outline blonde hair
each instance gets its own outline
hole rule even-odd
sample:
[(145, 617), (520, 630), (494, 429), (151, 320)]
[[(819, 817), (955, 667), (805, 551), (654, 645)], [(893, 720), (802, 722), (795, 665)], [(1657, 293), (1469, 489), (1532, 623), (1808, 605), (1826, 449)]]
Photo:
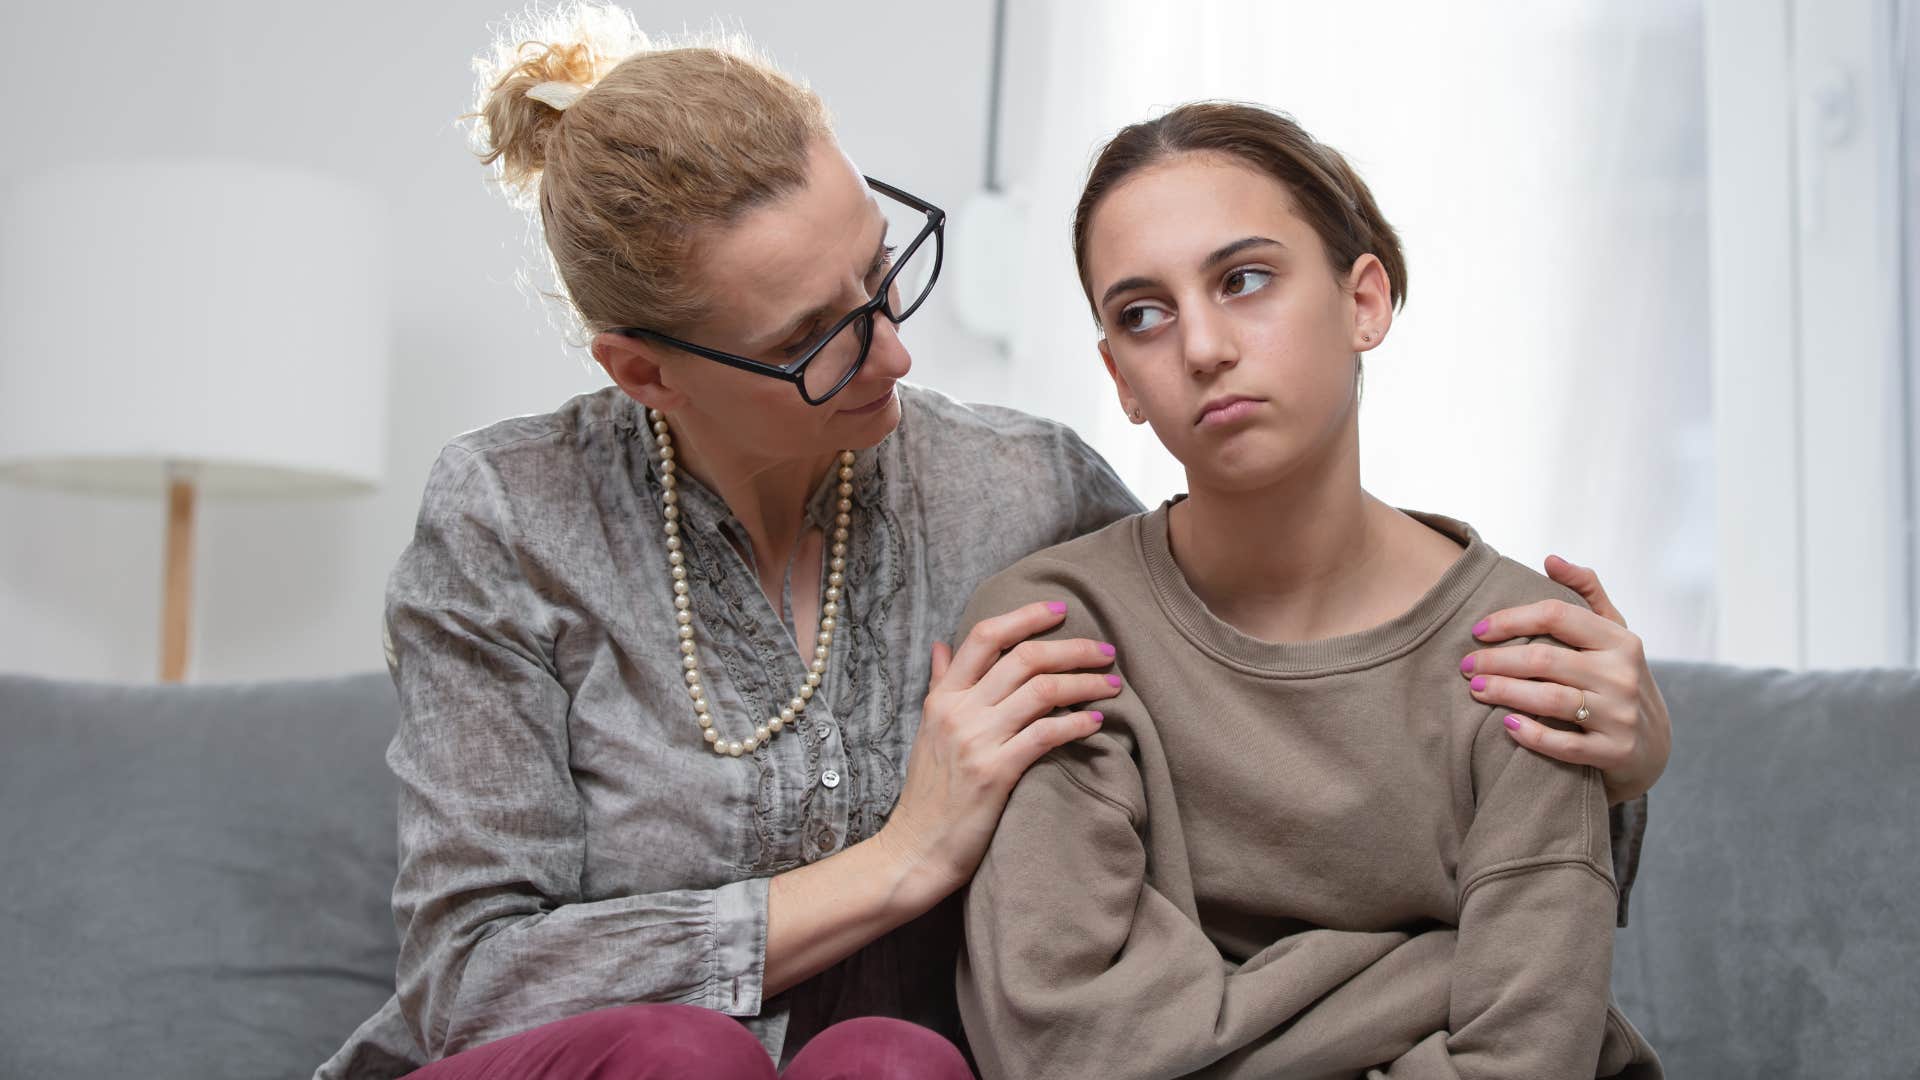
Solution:
[(654, 43), (618, 7), (586, 3), (524, 18), (506, 27), (490, 56), (475, 61), (481, 81), (473, 136), (483, 164), (493, 165), (515, 205), (537, 212), (553, 271), (587, 333), (628, 325), (664, 330), (682, 326), (704, 315), (707, 303), (691, 264), (697, 235), (804, 186), (811, 144), (831, 134), (830, 119), (818, 95), (778, 70), (741, 35), (714, 32), (681, 42)]

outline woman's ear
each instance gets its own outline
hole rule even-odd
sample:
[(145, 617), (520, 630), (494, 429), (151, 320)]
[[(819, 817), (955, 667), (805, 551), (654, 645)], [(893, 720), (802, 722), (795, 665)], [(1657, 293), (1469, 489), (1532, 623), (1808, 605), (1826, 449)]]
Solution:
[(1391, 284), (1385, 267), (1377, 257), (1369, 253), (1358, 256), (1348, 274), (1345, 284), (1352, 301), (1353, 321), (1350, 346), (1357, 352), (1369, 351), (1383, 342), (1391, 326), (1393, 315)]
[(1114, 383), (1118, 398), (1123, 410), (1131, 421), (1137, 424), (1145, 422), (1137, 401), (1125, 379), (1118, 370), (1112, 356), (1108, 342), (1102, 337), (1097, 346), (1107, 371)]
[(594, 358), (624, 392), (648, 408), (668, 413), (676, 411), (686, 402), (685, 394), (666, 385), (662, 380), (662, 371), (656, 350), (661, 347), (652, 342), (612, 332), (601, 332), (592, 339), (590, 349)]

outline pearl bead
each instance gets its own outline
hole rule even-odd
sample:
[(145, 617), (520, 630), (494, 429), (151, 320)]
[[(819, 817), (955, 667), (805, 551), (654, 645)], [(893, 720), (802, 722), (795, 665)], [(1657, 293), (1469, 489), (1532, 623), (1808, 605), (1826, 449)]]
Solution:
[(659, 419), (657, 413), (652, 428), (655, 434), (665, 436), (668, 431), (668, 427), (664, 420)]
[(836, 515), (836, 525), (842, 528), (850, 524), (850, 515), (847, 513), (840, 513)]
[(790, 705), (782, 709), (777, 720), (784, 723), (790, 722), (795, 718), (796, 710)]
[(838, 492), (841, 497), (846, 497), (851, 495), (852, 491), (852, 484), (844, 481), (838, 485)]
[(678, 551), (670, 551), (668, 562), (673, 566), (678, 567), (684, 565), (684, 555)]
[(667, 539), (666, 545), (670, 551), (679, 552), (682, 547), (682, 541), (676, 536), (669, 535)]
[(689, 672), (693, 672), (697, 670), (698, 664), (697, 658), (690, 654), (683, 657), (683, 665)]
[(848, 531), (845, 527), (840, 527), (835, 529), (834, 538), (837, 544), (844, 544), (848, 536)]
[(669, 470), (662, 475), (661, 479), (662, 487), (670, 493), (674, 492), (677, 487), (677, 479), (674, 473)]
[(829, 650), (826, 644), (817, 645), (814, 654), (817, 662), (824, 662), (828, 655)]
[(673, 591), (676, 596), (688, 595), (689, 587), (684, 579), (678, 579), (673, 582)]
[(674, 460), (676, 455), (674, 448), (670, 444), (662, 447), (661, 452), (661, 456), (664, 461), (670, 462)]
[(821, 674), (818, 672), (810, 672), (806, 677), (806, 686), (816, 688), (821, 684)]
[(795, 697), (789, 702), (788, 707), (798, 714), (806, 708), (807, 700), (812, 696), (810, 689), (803, 687)]
[(855, 454), (851, 451), (842, 451), (839, 460), (844, 465), (851, 466), (855, 461)]
[(783, 730), (786, 721), (776, 717), (770, 720), (767, 726), (770, 731), (776, 734)]
[(675, 608), (683, 612), (688, 610), (692, 603), (687, 595), (676, 595), (674, 601)]
[(685, 581), (687, 574), (684, 566), (673, 566), (671, 569), (671, 574), (674, 580), (679, 581)]
[(824, 672), (825, 664), (823, 660), (815, 659), (810, 666), (810, 671), (817, 674)]
[(826, 615), (821, 621), (821, 626), (823, 630), (831, 631), (837, 626), (837, 619), (832, 615)]
[(665, 533), (670, 539), (676, 539), (680, 531), (680, 527), (676, 522), (668, 521), (664, 527)]
[(679, 514), (678, 508), (669, 504), (663, 511), (665, 517), (670, 523), (677, 521)]
[(821, 646), (826, 646), (831, 645), (832, 639), (832, 632), (829, 630), (822, 630), (817, 636), (817, 640)]
[(838, 500), (837, 511), (844, 513), (850, 511), (852, 505), (850, 499), (842, 499)]
[[(692, 619), (691, 613), (685, 609), (684, 605), (675, 605), (681, 609), (676, 612), (676, 622), (682, 626), (690, 626)], [(683, 596), (676, 599), (685, 599)]]
[(680, 651), (687, 656), (693, 656), (696, 651), (696, 645), (690, 638), (683, 638), (680, 643)]
[(737, 757), (741, 756), (744, 750), (743, 744), (739, 741), (732, 741), (728, 743), (727, 751), (730, 756)]
[(718, 742), (718, 733), (711, 729), (710, 724), (703, 724), (703, 739), (710, 744)]
[(843, 556), (836, 556), (831, 561), (830, 566), (833, 571), (843, 571), (845, 568), (845, 560)]
[(686, 672), (686, 681), (690, 684), (697, 684), (699, 681), (699, 675), (697, 670), (690, 670)]
[(689, 680), (688, 690), (689, 696), (695, 702), (697, 708), (704, 696), (704, 689), (699, 683)]
[(669, 489), (664, 492), (662, 496), (663, 503), (670, 507), (677, 504), (679, 498), (676, 491)]
[(841, 586), (844, 582), (844, 574), (836, 571), (829, 574), (828, 580), (830, 585), (835, 586)]
[(826, 590), (825, 595), (828, 601), (836, 601), (840, 598), (841, 592), (840, 588), (836, 587), (830, 587)]
[(724, 740), (716, 740), (712, 745), (717, 755), (724, 755), (728, 753), (728, 743)]
[(743, 752), (750, 753), (758, 747), (759, 741), (755, 736), (750, 736), (740, 742)]
[(771, 724), (778, 723), (778, 719), (774, 719), (768, 724), (764, 724), (756, 727), (754, 736), (758, 743), (764, 743), (768, 741), (772, 732)]

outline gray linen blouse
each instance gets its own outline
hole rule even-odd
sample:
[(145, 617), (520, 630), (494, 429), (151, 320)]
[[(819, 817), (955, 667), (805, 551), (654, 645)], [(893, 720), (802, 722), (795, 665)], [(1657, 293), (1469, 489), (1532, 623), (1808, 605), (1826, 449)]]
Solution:
[[(389, 579), (385, 625), (403, 719), (387, 758), (400, 783), (400, 869), (393, 902), (401, 943), (396, 994), (316, 1075), (323, 1078), (396, 1076), (424, 1062), (590, 1009), (634, 1002), (684, 1002), (740, 1017), (778, 1060), (830, 1023), (857, 1015), (898, 1015), (960, 1038), (951, 980), (958, 930), (950, 904), (885, 937), (806, 983), (769, 999), (762, 992), (768, 878), (875, 835), (896, 802), (930, 674), (930, 646), (951, 635), (975, 585), (1022, 557), (1141, 509), (1107, 464), (1067, 427), (1004, 408), (962, 405), (925, 388), (899, 385), (902, 419), (894, 435), (856, 458), (845, 599), (827, 674), (802, 721), (747, 757), (717, 757), (704, 743), (682, 678), (652, 436), (641, 407), (616, 387), (578, 397), (552, 414), (514, 418), (454, 439), (431, 469), (414, 536)], [(780, 709), (807, 672), (791, 631), (760, 590), (743, 529), (719, 498), (682, 470), (680, 507), (701, 668), (717, 726), (737, 738)], [(832, 526), (832, 473), (807, 508), (814, 526)]]

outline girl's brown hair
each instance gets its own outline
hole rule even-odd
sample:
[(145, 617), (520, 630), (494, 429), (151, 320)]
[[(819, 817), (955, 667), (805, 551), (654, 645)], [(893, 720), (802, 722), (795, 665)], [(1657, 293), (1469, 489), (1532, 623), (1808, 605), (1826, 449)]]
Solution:
[(565, 7), (533, 24), (510, 25), (491, 56), (475, 62), (482, 81), (475, 128), (476, 149), (521, 204), (537, 210), (554, 271), (589, 334), (619, 325), (668, 330), (698, 319), (707, 309), (691, 260), (697, 234), (805, 186), (810, 147), (832, 133), (829, 117), (817, 94), (784, 75), (739, 36), (709, 35), (692, 43), (656, 46), (621, 8), (582, 3)]
[(1384, 265), (1390, 285), (1390, 296), (1396, 308), (1404, 303), (1407, 282), (1405, 262), (1397, 233), (1382, 216), (1369, 189), (1337, 151), (1317, 141), (1289, 116), (1255, 105), (1230, 102), (1200, 102), (1183, 105), (1158, 118), (1124, 127), (1098, 154), (1076, 209), (1073, 224), (1073, 244), (1078, 273), (1090, 305), (1093, 301), (1087, 265), (1088, 233), (1092, 215), (1103, 197), (1132, 174), (1178, 156), (1197, 153), (1225, 155), (1274, 177), (1287, 187), (1294, 200), (1296, 213), (1318, 234), (1336, 274), (1346, 274), (1361, 255), (1371, 253)]

